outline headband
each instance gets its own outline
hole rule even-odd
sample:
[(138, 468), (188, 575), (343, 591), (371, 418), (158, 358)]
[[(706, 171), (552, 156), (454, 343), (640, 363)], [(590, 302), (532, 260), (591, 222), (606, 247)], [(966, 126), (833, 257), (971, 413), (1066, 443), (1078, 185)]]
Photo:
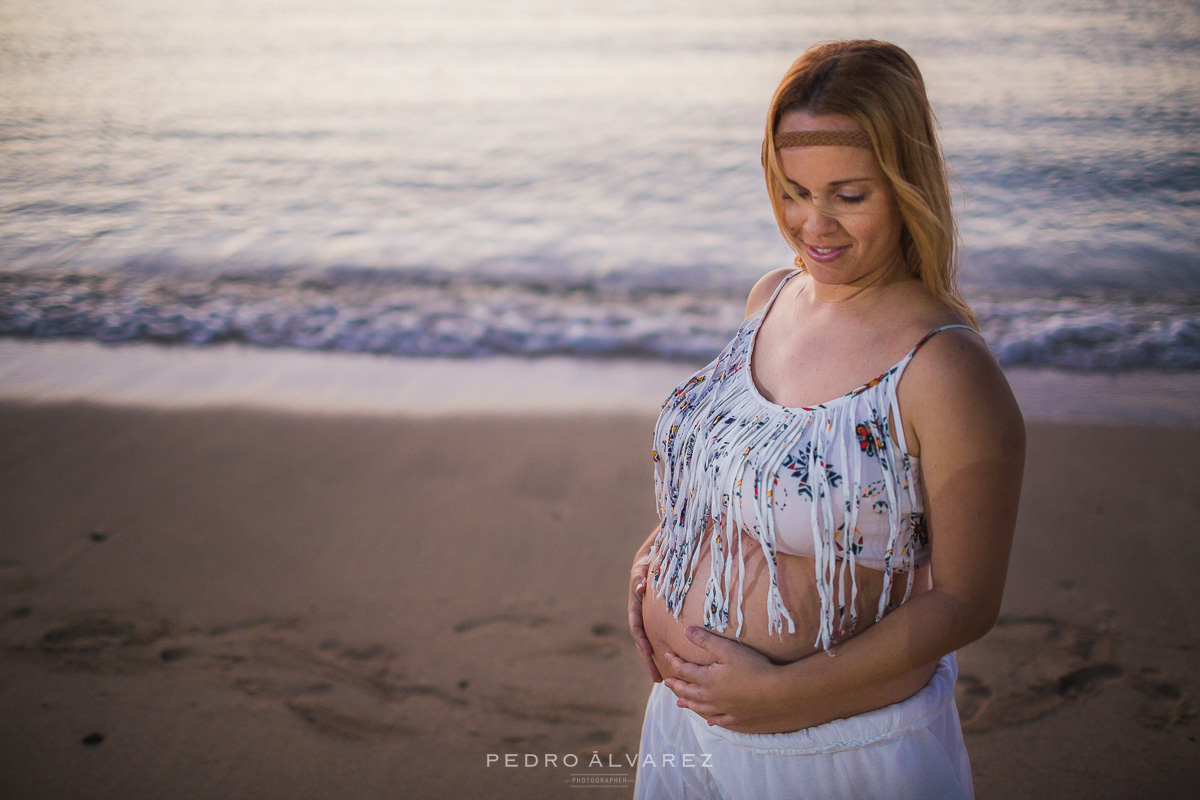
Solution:
[(872, 145), (866, 133), (861, 131), (825, 130), (803, 131), (779, 133), (774, 136), (776, 149), (805, 146), (850, 146), (871, 149)]

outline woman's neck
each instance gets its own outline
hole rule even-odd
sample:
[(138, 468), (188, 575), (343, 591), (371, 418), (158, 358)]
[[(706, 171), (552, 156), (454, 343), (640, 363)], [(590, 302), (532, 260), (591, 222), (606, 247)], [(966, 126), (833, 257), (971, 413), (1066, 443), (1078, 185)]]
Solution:
[(809, 275), (812, 279), (809, 284), (811, 301), (817, 306), (826, 307), (840, 306), (847, 304), (859, 306), (870, 301), (892, 285), (910, 278), (910, 272), (902, 256), (898, 255), (880, 268), (850, 283), (836, 284), (821, 283), (810, 270)]

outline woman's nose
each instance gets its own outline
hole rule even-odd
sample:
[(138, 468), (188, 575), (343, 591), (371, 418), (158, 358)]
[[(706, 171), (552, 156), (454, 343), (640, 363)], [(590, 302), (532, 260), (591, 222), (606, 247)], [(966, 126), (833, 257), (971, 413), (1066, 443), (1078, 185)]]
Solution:
[(831, 234), (837, 231), (839, 224), (836, 218), (823, 212), (813, 204), (792, 204), (798, 207), (794, 208), (793, 229), (799, 233), (802, 238), (817, 238)]

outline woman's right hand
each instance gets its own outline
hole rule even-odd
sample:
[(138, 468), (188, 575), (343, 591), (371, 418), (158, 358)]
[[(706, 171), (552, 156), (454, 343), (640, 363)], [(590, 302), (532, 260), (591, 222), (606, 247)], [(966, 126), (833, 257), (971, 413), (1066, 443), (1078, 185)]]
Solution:
[(651, 557), (644, 547), (639, 553), (631, 571), (629, 594), (629, 627), (640, 657), (646, 665), (654, 682), (662, 682), (662, 677), (652, 657), (653, 649), (645, 633), (642, 614), (643, 600), (647, 585)]

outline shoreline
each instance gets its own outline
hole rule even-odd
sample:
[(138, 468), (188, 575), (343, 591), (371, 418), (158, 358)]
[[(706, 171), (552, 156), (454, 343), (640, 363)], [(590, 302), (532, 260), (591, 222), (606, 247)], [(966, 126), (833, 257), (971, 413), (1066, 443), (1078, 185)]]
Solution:
[[(91, 402), (120, 406), (187, 409), (239, 407), (312, 413), (418, 416), (501, 414), (655, 413), (665, 396), (698, 366), (688, 363), (611, 359), (493, 357), (482, 359), (410, 358), (356, 354), (263, 349), (239, 345), (189, 347), (136, 344), (107, 345), (89, 341), (33, 341), (0, 339), (0, 401), (41, 402)], [(1048, 368), (1017, 367), (1004, 370), (1027, 420), (1107, 422), (1200, 428), (1200, 372), (1137, 371), (1089, 374)]]

